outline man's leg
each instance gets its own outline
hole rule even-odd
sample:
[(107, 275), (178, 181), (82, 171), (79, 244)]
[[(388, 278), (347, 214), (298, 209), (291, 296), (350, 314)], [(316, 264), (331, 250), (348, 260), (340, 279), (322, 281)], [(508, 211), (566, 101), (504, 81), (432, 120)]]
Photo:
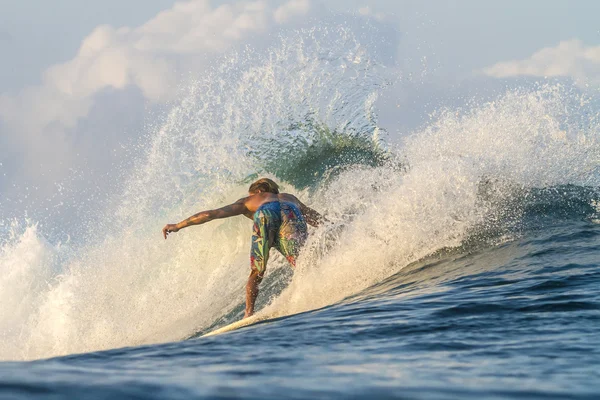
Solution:
[(282, 223), (278, 235), (278, 243), (277, 248), (283, 256), (284, 255), (292, 267), (296, 267), (296, 260), (299, 254), (301, 248), (307, 240), (308, 232), (306, 224), (303, 218), (297, 214), (295, 209), (287, 205), (282, 206)]
[(268, 209), (264, 211), (260, 211), (258, 215), (255, 214), (253, 230), (251, 252), (251, 272), (246, 287), (246, 306), (244, 319), (250, 316), (254, 313), (254, 307), (259, 291), (258, 286), (262, 281), (266, 268), (269, 257), (269, 251), (272, 246), (277, 233), (277, 226), (275, 226), (278, 220), (278, 215), (274, 219)]
[(262, 274), (255, 270), (252, 270), (247, 282), (246, 289), (246, 305), (244, 319), (252, 315), (253, 315), (255, 302), (258, 295), (259, 289), (258, 287), (262, 280)]

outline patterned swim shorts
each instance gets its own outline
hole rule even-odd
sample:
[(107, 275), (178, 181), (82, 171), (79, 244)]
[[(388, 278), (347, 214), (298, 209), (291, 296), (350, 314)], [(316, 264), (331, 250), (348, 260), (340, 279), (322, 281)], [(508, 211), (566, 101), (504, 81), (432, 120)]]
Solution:
[(264, 274), (269, 257), (269, 252), (270, 248), (275, 247), (281, 254), (285, 256), (289, 263), (294, 266), (300, 249), (307, 239), (307, 226), (303, 216), (299, 209), (294, 203), (275, 201), (263, 204), (254, 214), (254, 219), (251, 253), (251, 266), (252, 270), (257, 271), (261, 277)]

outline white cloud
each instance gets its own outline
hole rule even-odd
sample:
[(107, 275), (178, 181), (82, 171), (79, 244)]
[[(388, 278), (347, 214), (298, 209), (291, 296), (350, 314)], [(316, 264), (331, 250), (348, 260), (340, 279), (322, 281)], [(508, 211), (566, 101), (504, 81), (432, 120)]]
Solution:
[(521, 76), (552, 77), (571, 77), (579, 86), (592, 85), (600, 85), (600, 46), (586, 46), (579, 40), (561, 41), (557, 46), (544, 48), (536, 52), (528, 59), (503, 62), (498, 63), (483, 70), (486, 75), (498, 78)]
[(276, 9), (273, 15), (276, 22), (282, 24), (288, 22), (289, 20), (297, 15), (304, 15), (308, 13), (310, 9), (310, 2), (307, 0), (292, 0), (287, 3), (283, 5)]
[[(228, 3), (212, 10), (208, 0), (194, 0), (182, 3), (176, 3), (172, 9), (160, 13), (154, 18), (138, 28), (115, 28), (108, 26), (100, 26), (84, 39), (76, 57), (66, 63), (50, 67), (44, 75), (44, 82), (42, 86), (26, 89), (16, 97), (3, 96), (0, 103), (0, 117), (13, 122), (22, 118), (17, 109), (25, 110), (24, 104), (37, 104), (41, 109), (35, 111), (36, 119), (42, 127), (47, 123), (57, 121), (70, 127), (88, 111), (91, 96), (107, 87), (121, 89), (128, 85), (137, 85), (150, 101), (159, 101), (171, 93), (176, 82), (176, 59), (225, 51), (233, 44), (252, 34), (264, 32), (272, 22), (267, 4), (263, 1)], [(292, 0), (275, 11), (275, 22), (287, 20), (295, 15), (307, 13), (308, 1)], [(54, 105), (47, 109), (47, 101), (51, 98)]]

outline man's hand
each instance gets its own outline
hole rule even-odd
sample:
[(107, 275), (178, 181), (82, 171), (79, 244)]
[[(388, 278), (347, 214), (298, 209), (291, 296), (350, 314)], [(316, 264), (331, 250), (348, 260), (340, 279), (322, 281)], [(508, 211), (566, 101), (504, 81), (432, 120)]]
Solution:
[(177, 232), (179, 231), (179, 227), (178, 229), (177, 224), (167, 224), (162, 230), (164, 238), (167, 239), (168, 234), (172, 232)]

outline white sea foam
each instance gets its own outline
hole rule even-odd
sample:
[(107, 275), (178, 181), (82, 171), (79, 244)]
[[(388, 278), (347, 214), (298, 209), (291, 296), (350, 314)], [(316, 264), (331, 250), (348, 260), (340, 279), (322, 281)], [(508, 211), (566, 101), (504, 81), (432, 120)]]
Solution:
[[(13, 335), (0, 346), (0, 357), (7, 359), (28, 359), (144, 343), (178, 339), (210, 323), (243, 301), (244, 286), (249, 270), (249, 221), (241, 219), (216, 221), (206, 226), (187, 229), (163, 241), (160, 231), (165, 223), (178, 221), (197, 211), (231, 202), (246, 194), (247, 183), (241, 183), (249, 173), (264, 170), (270, 151), (282, 145), (308, 146), (318, 140), (312, 130), (303, 126), (312, 121), (356, 135), (375, 123), (370, 111), (381, 80), (374, 72), (371, 59), (357, 57), (365, 51), (345, 28), (333, 32), (312, 30), (292, 39), (285, 39), (264, 58), (235, 56), (182, 91), (181, 101), (148, 136), (147, 152), (125, 184), (125, 194), (119, 194), (118, 207), (91, 216), (81, 224), (86, 228), (77, 239), (77, 248), (59, 260), (58, 273), (48, 273), (56, 264), (50, 250), (37, 249), (44, 240), (35, 230), (14, 237), (4, 246), (1, 273), (8, 276), (0, 289), (2, 296), (12, 299), (0, 322), (4, 338)], [(23, 271), (23, 278), (10, 278), (6, 271), (16, 266)], [(30, 296), (18, 314), (12, 311), (23, 296)], [(269, 270), (284, 263), (275, 256)]]
[(2, 341), (0, 348), (0, 357), (5, 358), (19, 357), (22, 351), (22, 338), (28, 335), (28, 322), (43, 303), (51, 281), (57, 274), (60, 246), (54, 247), (38, 234), (37, 225), (29, 223), (22, 225), (13, 221), (8, 227), (10, 233), (7, 239), (0, 248), (0, 313), (0, 334)]
[[(511, 196), (514, 188), (548, 187), (567, 184), (600, 187), (600, 127), (593, 118), (572, 123), (579, 110), (571, 108), (573, 103), (581, 104), (580, 100), (560, 86), (545, 86), (535, 90), (511, 90), (495, 101), (466, 110), (447, 110), (440, 113), (432, 124), (408, 137), (401, 143), (399, 152), (410, 166), (404, 174), (387, 167), (348, 171), (314, 200), (328, 211), (329, 218), (341, 222), (355, 214), (324, 255), (318, 257), (319, 249), (329, 233), (325, 229), (313, 237), (313, 259), (304, 260), (305, 270), (299, 272), (290, 286), (266, 311), (281, 314), (298, 312), (331, 304), (372, 285), (411, 262), (442, 248), (459, 245), (475, 227), (489, 225), (497, 212), (496, 199)], [(485, 199), (480, 196), (482, 184), (496, 182), (495, 199)]]

